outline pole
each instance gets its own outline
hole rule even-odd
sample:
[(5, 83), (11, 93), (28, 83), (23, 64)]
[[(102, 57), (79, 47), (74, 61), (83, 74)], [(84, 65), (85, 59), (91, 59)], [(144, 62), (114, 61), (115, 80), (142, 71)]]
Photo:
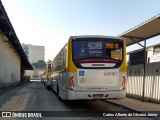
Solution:
[(143, 80), (143, 84), (142, 97), (142, 102), (144, 102), (145, 89), (145, 85), (146, 73), (146, 57), (147, 59), (146, 52), (146, 40), (144, 40), (144, 65), (143, 63), (144, 69)]

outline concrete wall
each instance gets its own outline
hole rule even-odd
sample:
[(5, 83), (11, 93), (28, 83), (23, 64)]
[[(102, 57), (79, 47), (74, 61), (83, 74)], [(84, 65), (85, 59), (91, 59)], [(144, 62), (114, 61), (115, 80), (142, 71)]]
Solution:
[(3, 34), (0, 34), (0, 87), (8, 86), (9, 85), (18, 84), (20, 81), (20, 64), (21, 66), (20, 58), (17, 52), (16, 51), (9, 42), (3, 42), (7, 40), (6, 37), (5, 38)]

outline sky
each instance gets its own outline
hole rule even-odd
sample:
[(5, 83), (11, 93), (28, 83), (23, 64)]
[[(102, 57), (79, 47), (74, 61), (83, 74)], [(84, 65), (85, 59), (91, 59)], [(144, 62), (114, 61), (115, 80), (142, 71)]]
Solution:
[[(47, 59), (53, 60), (54, 58), (65, 44), (70, 36), (79, 35), (96, 35), (117, 36), (121, 34), (147, 20), (159, 14), (160, 14), (160, 0), (2, 0), (2, 4), (3, 4), (10, 20), (18, 38), (21, 43), (36, 45), (45, 46), (45, 61), (49, 60)], [(160, 42), (160, 36), (154, 38), (147, 41), (147, 46), (155, 44)], [(126, 48), (128, 52), (142, 47), (135, 45)]]

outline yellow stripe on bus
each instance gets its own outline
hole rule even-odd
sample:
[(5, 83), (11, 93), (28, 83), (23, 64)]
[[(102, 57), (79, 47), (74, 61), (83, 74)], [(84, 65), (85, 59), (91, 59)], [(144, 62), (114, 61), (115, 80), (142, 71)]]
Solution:
[(69, 40), (67, 46), (67, 51), (66, 58), (68, 58), (66, 61), (67, 65), (66, 63), (66, 71), (69, 72), (77, 72), (77, 69), (73, 62), (72, 57), (72, 47), (71, 40)]
[(120, 72), (127, 72), (126, 61), (126, 43), (124, 41), (124, 47), (123, 45), (124, 53), (123, 51), (124, 56), (123, 57), (123, 61), (120, 67)]

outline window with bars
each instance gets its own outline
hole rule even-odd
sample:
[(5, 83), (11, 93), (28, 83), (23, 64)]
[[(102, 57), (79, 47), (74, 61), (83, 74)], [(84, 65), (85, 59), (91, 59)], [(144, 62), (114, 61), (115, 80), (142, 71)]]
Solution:
[(153, 52), (154, 55), (159, 54), (160, 54), (160, 45), (158, 45), (154, 47), (154, 54)]

